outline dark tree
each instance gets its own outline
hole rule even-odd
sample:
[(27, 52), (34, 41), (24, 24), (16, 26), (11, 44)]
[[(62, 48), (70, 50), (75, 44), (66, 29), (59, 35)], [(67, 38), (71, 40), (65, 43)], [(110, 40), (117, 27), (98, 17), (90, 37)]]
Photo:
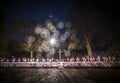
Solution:
[(2, 57), (6, 55), (7, 55), (8, 52), (7, 47), (7, 35), (5, 31), (6, 17), (5, 19), (4, 11), (0, 11), (0, 57)]
[(93, 55), (93, 51), (102, 50), (100, 51), (105, 50), (105, 52), (109, 44), (111, 44), (111, 43), (113, 39), (112, 30), (111, 28), (113, 27), (110, 20), (105, 17), (103, 13), (97, 10), (94, 6), (96, 6), (92, 3), (94, 2), (84, 2), (77, 0), (74, 6), (73, 10), (70, 15), (73, 19), (73, 25), (72, 29), (73, 29), (72, 31), (76, 30), (78, 32), (75, 34), (80, 34), (81, 32), (81, 35), (78, 35), (80, 36), (82, 35), (83, 37), (83, 39), (82, 39), (84, 42), (89, 56), (92, 56)]
[[(26, 50), (24, 51), (29, 51), (30, 53), (30, 58), (33, 58), (33, 54), (37, 49), (38, 45), (41, 44), (40, 38), (37, 38), (39, 37), (35, 35), (35, 32), (36, 22), (33, 21), (20, 18), (16, 18), (18, 19), (15, 19), (11, 21), (9, 27), (10, 25), (10, 32), (11, 30), (10, 35), (13, 36), (18, 40), (21, 41), (22, 45), (21, 43), (22, 47), (22, 49)], [(32, 41), (31, 39), (32, 37)]]

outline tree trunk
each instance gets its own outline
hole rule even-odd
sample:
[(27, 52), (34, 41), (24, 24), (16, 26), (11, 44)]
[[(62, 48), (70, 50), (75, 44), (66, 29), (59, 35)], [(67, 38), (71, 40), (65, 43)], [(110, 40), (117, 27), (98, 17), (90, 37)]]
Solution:
[(90, 39), (88, 35), (88, 34), (85, 33), (85, 38), (87, 51), (88, 52), (88, 56), (91, 57), (93, 55), (90, 43)]
[(94, 55), (92, 54), (92, 50), (91, 47), (90, 42), (86, 41), (86, 47), (88, 52), (88, 56), (92, 57), (90, 56)]
[(30, 53), (30, 57), (32, 60), (33, 56), (33, 51), (31, 49)]

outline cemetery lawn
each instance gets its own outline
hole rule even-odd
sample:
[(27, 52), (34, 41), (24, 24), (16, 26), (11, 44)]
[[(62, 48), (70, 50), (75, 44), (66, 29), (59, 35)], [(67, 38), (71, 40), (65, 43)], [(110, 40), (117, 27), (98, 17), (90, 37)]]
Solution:
[(120, 83), (120, 68), (78, 68), (80, 69), (76, 68), (0, 68), (0, 83)]

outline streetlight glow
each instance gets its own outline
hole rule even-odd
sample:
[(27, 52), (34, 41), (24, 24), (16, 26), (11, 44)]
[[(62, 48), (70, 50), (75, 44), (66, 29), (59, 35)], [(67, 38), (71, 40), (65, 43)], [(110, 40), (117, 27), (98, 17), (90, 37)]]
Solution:
[(51, 40), (50, 38), (50, 42), (53, 46), (56, 42), (56, 41), (53, 37)]

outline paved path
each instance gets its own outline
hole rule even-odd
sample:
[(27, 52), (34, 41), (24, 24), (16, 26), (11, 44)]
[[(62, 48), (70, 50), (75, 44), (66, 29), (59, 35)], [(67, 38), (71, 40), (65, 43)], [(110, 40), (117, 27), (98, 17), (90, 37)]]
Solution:
[[(72, 69), (58, 68), (47, 69), (31, 68), (27, 68), (29, 69), (23, 68), (1, 68), (0, 71), (0, 83), (117, 83), (115, 82), (120, 83), (120, 74), (119, 68), (117, 69), (111, 69), (107, 68), (106, 70), (106, 68), (100, 69), (96, 69), (88, 68), (78, 69), (70, 68)], [(119, 82), (117, 82), (118, 80)]]

